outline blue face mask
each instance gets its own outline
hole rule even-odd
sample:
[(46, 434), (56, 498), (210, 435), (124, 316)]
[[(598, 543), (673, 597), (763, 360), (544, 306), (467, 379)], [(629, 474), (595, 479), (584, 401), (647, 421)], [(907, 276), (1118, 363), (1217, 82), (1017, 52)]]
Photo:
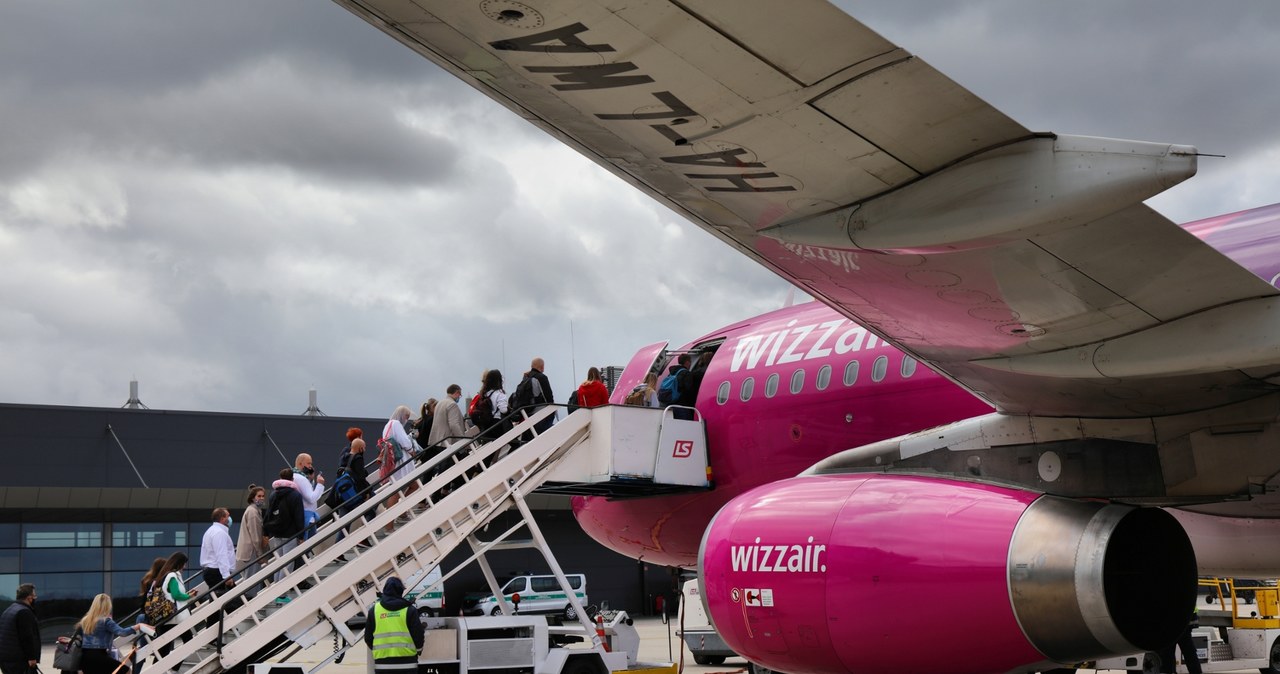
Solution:
[(234, 521), (232, 517), (228, 516), (227, 526), (230, 527), (233, 525)]

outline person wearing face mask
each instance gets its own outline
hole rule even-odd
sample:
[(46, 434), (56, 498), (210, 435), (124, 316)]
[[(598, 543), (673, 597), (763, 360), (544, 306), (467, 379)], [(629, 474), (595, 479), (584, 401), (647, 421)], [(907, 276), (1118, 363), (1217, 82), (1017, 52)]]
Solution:
[(296, 487), (303, 500), (304, 521), (305, 529), (303, 540), (310, 538), (315, 532), (314, 524), (318, 518), (318, 507), (319, 499), (324, 491), (325, 480), (323, 475), (317, 475), (314, 468), (312, 457), (306, 453), (301, 453), (296, 457), (293, 478)]
[(38, 622), (33, 607), (37, 597), (35, 586), (29, 583), (24, 583), (18, 586), (14, 602), (0, 616), (0, 670), (5, 674), (25, 674), (36, 671), (41, 652), (41, 645)]
[[(435, 417), (426, 446), (428, 461), (436, 456), (449, 445), (466, 436), (475, 434), (468, 434), (465, 425), (465, 415), (461, 407), (462, 388), (455, 383), (447, 387), (445, 398), (436, 404)], [(430, 477), (444, 470), (448, 466), (441, 463), (433, 470)]]
[[(236, 564), (245, 578), (250, 577), (261, 568), (262, 558), (269, 546), (269, 541), (263, 530), (263, 514), (266, 503), (266, 488), (252, 483), (248, 488), (247, 505), (242, 520), (236, 547)], [(251, 599), (258, 593), (260, 585), (251, 588), (244, 593)]]
[(435, 410), (435, 416), (427, 442), (427, 446), (434, 447), (436, 451), (466, 435), (464, 423), (464, 414), (460, 406), (461, 392), (461, 387), (455, 383), (447, 388), (445, 398), (437, 403)]
[(235, 582), (232, 576), (236, 562), (235, 550), (229, 531), (233, 521), (228, 509), (219, 507), (212, 511), (212, 523), (203, 536), (200, 555), (200, 562), (202, 569), (202, 577), (207, 588), (216, 595), (233, 586)]

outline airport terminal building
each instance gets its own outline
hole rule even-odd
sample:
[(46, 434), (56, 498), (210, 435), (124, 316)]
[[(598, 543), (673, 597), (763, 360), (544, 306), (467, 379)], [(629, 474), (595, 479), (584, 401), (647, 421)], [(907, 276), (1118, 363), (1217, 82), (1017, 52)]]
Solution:
[[(140, 605), (140, 580), (154, 559), (182, 549), (191, 559), (189, 571), (198, 571), (199, 547), (214, 507), (228, 507), (235, 521), (231, 534), (235, 541), (249, 484), (267, 485), (302, 452), (311, 453), (316, 467), (332, 479), (348, 428), (356, 425), (375, 438), (387, 420), (329, 416), (301, 416), (0, 404), (0, 442), (7, 465), (0, 478), (0, 609), (12, 601), (19, 583), (34, 582), (38, 590), (37, 615), (43, 620), (81, 616), (93, 596), (104, 591), (112, 596), (119, 614)], [(677, 595), (669, 568), (643, 564), (600, 546), (577, 526), (565, 496), (535, 495), (530, 498), (538, 523), (565, 571), (587, 574), (589, 599), (640, 614), (652, 611), (657, 595), (664, 595), (669, 607)], [(543, 571), (547, 566), (533, 549), (495, 552), (489, 557), (498, 576)], [(487, 587), (474, 564), (446, 585), (446, 612), (454, 613), (466, 597)], [(445, 559), (444, 569), (451, 569), (470, 554), (459, 549)]]

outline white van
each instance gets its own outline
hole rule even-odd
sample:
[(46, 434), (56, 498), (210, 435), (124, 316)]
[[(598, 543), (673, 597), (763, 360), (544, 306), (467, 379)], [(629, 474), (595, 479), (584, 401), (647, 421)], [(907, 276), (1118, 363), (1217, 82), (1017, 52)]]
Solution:
[(677, 633), (685, 642), (693, 656), (696, 664), (703, 665), (720, 665), (728, 658), (736, 656), (714, 629), (707, 617), (698, 584), (698, 580), (694, 578), (684, 582), (682, 588), (683, 597), (678, 614), (679, 623), (682, 627)]
[[(567, 620), (577, 620), (577, 613), (554, 575), (523, 575), (511, 579), (502, 588), (503, 597), (509, 602), (516, 593), (520, 596), (518, 610), (520, 614), (537, 613), (559, 613)], [(586, 607), (588, 601), (586, 591), (586, 582), (584, 574), (565, 574), (570, 586), (582, 606)], [(501, 608), (497, 600), (492, 594), (481, 599), (474, 610), (468, 612), (474, 615), (501, 615)]]
[(404, 597), (415, 604), (419, 611), (429, 617), (443, 616), (444, 606), (444, 593), (441, 570), (436, 566), (425, 572), (420, 571), (412, 575), (405, 583), (406, 591)]

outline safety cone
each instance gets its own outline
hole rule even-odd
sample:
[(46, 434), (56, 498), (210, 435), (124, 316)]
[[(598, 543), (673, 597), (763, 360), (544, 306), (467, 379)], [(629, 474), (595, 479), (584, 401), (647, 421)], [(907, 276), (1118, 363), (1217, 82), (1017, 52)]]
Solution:
[(597, 614), (595, 619), (596, 623), (596, 633), (598, 637), (600, 637), (605, 652), (611, 652), (606, 634), (604, 628), (604, 620), (602, 614)]

